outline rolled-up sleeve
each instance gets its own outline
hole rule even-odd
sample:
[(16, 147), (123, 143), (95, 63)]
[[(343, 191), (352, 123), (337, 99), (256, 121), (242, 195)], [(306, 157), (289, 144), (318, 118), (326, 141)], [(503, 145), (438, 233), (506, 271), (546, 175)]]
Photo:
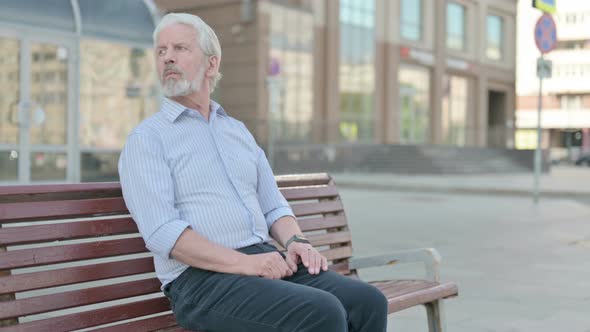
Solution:
[(118, 166), (121, 185), (125, 202), (145, 242), (148, 250), (165, 259), (170, 259), (170, 254), (180, 235), (190, 225), (185, 221), (181, 219), (174, 203), (174, 189), (170, 169), (166, 161), (161, 141), (152, 134), (144, 132), (140, 133), (134, 133), (129, 136), (120, 157)]
[(279, 190), (271, 168), (263, 150), (258, 147), (257, 170), (258, 179), (257, 190), (258, 199), (268, 227), (270, 229), (274, 223), (280, 218), (284, 216), (290, 216), (294, 217), (292, 210), (284, 197)]

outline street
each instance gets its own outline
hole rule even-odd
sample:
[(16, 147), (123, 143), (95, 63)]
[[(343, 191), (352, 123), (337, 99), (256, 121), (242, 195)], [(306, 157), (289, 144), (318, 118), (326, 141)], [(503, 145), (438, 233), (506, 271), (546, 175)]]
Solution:
[[(447, 300), (445, 308), (448, 331), (457, 332), (477, 331), (516, 332), (526, 331), (547, 332), (553, 331), (590, 332), (590, 259), (590, 206), (572, 200), (543, 199), (539, 207), (534, 206), (530, 197), (408, 193), (380, 190), (342, 189), (341, 193), (352, 231), (355, 256), (364, 256), (391, 251), (422, 247), (434, 247), (442, 254), (441, 279), (458, 282), (460, 297)], [(407, 331), (416, 332), (428, 330), (425, 312), (422, 308), (413, 308), (390, 316), (388, 331)], [(364, 279), (380, 279), (394, 276), (407, 278), (423, 275), (420, 265), (381, 268), (361, 272)]]

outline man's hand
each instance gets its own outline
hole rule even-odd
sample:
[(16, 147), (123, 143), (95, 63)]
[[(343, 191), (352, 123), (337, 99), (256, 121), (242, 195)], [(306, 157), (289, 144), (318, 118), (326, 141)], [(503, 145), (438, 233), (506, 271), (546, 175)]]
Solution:
[(281, 279), (292, 275), (294, 271), (288, 266), (285, 260), (278, 252), (247, 255), (244, 261), (246, 275), (258, 276), (270, 279)]
[(314, 248), (309, 244), (297, 242), (292, 242), (288, 247), (286, 261), (287, 264), (294, 274), (297, 270), (297, 263), (302, 262), (304, 266), (308, 268), (308, 272), (313, 275), (320, 273), (320, 269), (324, 271), (328, 271), (327, 259), (323, 256)]

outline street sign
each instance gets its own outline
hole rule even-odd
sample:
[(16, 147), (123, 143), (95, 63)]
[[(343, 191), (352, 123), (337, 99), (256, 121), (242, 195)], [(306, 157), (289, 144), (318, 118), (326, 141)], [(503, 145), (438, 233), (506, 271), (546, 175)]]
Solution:
[(557, 34), (555, 22), (550, 14), (544, 13), (538, 20), (535, 26), (534, 34), (537, 47), (541, 53), (545, 54), (550, 52), (556, 47), (557, 43)]
[(280, 62), (277, 58), (273, 57), (271, 57), (268, 69), (268, 76), (275, 77), (279, 75), (280, 75), (281, 70), (280, 66)]
[(547, 13), (554, 14), (556, 11), (556, 3), (555, 5), (556, 0), (533, 0), (532, 6), (535, 8), (542, 10), (542, 11)]
[(552, 61), (539, 57), (537, 60), (537, 77), (542, 79), (545, 78), (551, 78), (552, 74)]

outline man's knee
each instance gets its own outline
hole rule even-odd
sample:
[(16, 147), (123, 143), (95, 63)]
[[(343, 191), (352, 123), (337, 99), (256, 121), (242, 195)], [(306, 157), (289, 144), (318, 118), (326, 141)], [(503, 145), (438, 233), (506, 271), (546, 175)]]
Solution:
[(347, 314), (345, 308), (337, 297), (329, 293), (322, 291), (318, 291), (313, 297), (307, 298), (301, 309), (305, 311), (305, 318), (297, 324), (298, 326), (292, 331), (319, 332), (338, 332), (347, 330)]
[(386, 316), (388, 309), (388, 301), (384, 294), (378, 288), (366, 283), (361, 283), (351, 289), (347, 297), (349, 302), (348, 305), (355, 311), (363, 316), (369, 315), (382, 316)]
[(380, 290), (375, 287), (371, 285), (368, 286), (369, 290), (367, 292), (368, 303), (369, 301), (375, 310), (379, 312), (383, 312), (386, 316), (388, 309), (388, 301), (386, 297)]

